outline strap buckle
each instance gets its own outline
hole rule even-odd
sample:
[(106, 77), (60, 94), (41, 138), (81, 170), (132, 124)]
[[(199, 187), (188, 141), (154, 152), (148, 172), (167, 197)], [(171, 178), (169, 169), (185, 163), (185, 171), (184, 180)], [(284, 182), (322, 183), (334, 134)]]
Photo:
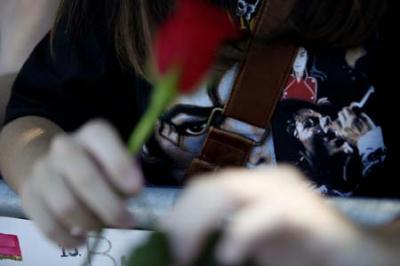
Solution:
[(208, 119), (206, 126), (208, 129), (212, 127), (216, 127), (220, 125), (223, 119), (224, 109), (224, 108), (219, 107), (215, 107), (211, 112), (211, 113)]
[[(215, 127), (230, 134), (234, 134), (251, 141), (254, 146), (261, 146), (264, 144), (270, 133), (270, 130), (256, 127), (245, 122), (232, 118), (224, 116), (224, 109), (220, 107), (217, 107), (212, 110), (209, 118), (206, 125), (208, 129)], [(228, 129), (223, 127), (223, 122), (227, 120), (231, 120), (231, 123), (235, 123), (239, 125), (240, 130), (232, 128)], [(253, 138), (248, 136), (254, 134), (254, 129), (259, 134), (255, 134), (261, 137), (255, 137)]]

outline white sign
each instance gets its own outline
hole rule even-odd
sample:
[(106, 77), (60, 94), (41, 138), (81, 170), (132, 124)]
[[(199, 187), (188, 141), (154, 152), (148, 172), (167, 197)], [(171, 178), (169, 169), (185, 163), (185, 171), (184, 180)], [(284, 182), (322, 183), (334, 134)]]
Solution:
[[(88, 254), (91, 254), (92, 261), (87, 266), (127, 266), (127, 259), (128, 255), (132, 249), (142, 243), (149, 236), (149, 231), (127, 230), (119, 230), (111, 229), (103, 230), (102, 236), (90, 236), (87, 243), (83, 246), (76, 249), (66, 249), (56, 245), (44, 238), (32, 221), (5, 217), (0, 217), (0, 233), (17, 236), (22, 253), (22, 261), (17, 261), (6, 259), (0, 260), (0, 266), (78, 266), (82, 266)], [(100, 239), (99, 246), (93, 251), (93, 243), (95, 239)]]

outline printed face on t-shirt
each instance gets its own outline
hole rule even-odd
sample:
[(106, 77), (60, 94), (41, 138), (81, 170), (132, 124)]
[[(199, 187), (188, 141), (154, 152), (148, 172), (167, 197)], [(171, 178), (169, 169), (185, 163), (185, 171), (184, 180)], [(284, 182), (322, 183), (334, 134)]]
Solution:
[(308, 59), (308, 54), (306, 49), (302, 48), (301, 47), (298, 51), (297, 56), (294, 63), (293, 67), (293, 71), (297, 73), (301, 73), (305, 71)]

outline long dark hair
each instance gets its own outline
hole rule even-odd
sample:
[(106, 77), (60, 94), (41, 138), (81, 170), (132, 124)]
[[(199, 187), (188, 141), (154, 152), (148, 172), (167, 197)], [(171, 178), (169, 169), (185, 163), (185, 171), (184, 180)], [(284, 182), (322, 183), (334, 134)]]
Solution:
[[(133, 69), (139, 74), (145, 75), (146, 60), (149, 56), (152, 38), (156, 28), (169, 14), (174, 7), (175, 0), (62, 0), (60, 7), (57, 22), (62, 18), (67, 20), (69, 30), (72, 34), (87, 25), (89, 16), (95, 6), (103, 5), (109, 15), (109, 24), (114, 36), (115, 48), (121, 61)], [(385, 12), (387, 0), (298, 0), (285, 24), (285, 32), (292, 34), (304, 43), (337, 47), (347, 47), (356, 46), (376, 30)], [(210, 0), (234, 13), (237, 0)]]

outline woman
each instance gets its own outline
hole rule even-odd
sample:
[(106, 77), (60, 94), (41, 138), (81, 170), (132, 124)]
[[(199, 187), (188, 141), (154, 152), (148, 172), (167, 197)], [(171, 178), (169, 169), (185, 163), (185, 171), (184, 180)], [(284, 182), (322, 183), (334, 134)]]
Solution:
[[(8, 111), (6, 126), (2, 133), (0, 147), (6, 155), (1, 157), (1, 167), (8, 182), (21, 196), (25, 211), (51, 239), (66, 246), (74, 246), (84, 240), (85, 232), (107, 225), (122, 227), (132, 227), (133, 220), (126, 208), (124, 199), (137, 193), (143, 183), (142, 172), (137, 164), (133, 164), (123, 143), (130, 133), (137, 119), (145, 108), (150, 85), (145, 79), (146, 75), (145, 66), (150, 54), (149, 48), (154, 32), (174, 7), (172, 1), (135, 1), (131, 0), (107, 1), (76, 0), (63, 2), (56, 29), (39, 44), (27, 62), (15, 84)], [(321, 97), (328, 97), (336, 109), (364, 94), (363, 79), (372, 70), (381, 71), (380, 64), (370, 65), (384, 49), (379, 49), (380, 41), (375, 44), (375, 33), (382, 28), (380, 22), (386, 10), (386, 1), (306, 1), (298, 0), (288, 21), (279, 28), (278, 35), (292, 35), (304, 47), (309, 47), (323, 59), (320, 66), (334, 78), (318, 86)], [(183, 153), (194, 157), (201, 147), (199, 139), (204, 137), (208, 111), (213, 108), (215, 102), (207, 99), (207, 89), (198, 90), (199, 100), (194, 97), (179, 98), (177, 104), (182, 115), (172, 118), (168, 136), (157, 127), (155, 137), (142, 149), (142, 168), (146, 177), (157, 183), (180, 183), (183, 170), (188, 165), (179, 161)], [(363, 184), (357, 183), (348, 190), (340, 192), (356, 195), (380, 195), (393, 196), (390, 176), (383, 175), (387, 165), (393, 158), (386, 156), (385, 162), (377, 161), (374, 173), (379, 173), (383, 177), (377, 180), (372, 173)], [(242, 52), (239, 45), (234, 45), (222, 54), (215, 72), (223, 74), (215, 101), (221, 105), (227, 100), (235, 74), (233, 65), (240, 59)], [(336, 70), (346, 71), (345, 60), (334, 56), (344, 49), (361, 45), (369, 39), (377, 48), (362, 62), (354, 73), (346, 74), (345, 84), (341, 84)], [(251, 159), (254, 166), (286, 160), (284, 150), (274, 148), (285, 147), (273, 142), (275, 137), (271, 135), (264, 144), (265, 149), (253, 152), (272, 159)], [(257, 3), (246, 2), (250, 8), (243, 15), (243, 1), (239, 1), (241, 10), (236, 13), (236, 1), (214, 1), (228, 11), (250, 29), (257, 10)], [(376, 85), (383, 88), (381, 73), (373, 72)], [(188, 148), (186, 140), (198, 142), (197, 149)], [(339, 188), (329, 185), (326, 194), (333, 194)], [(309, 177), (314, 182), (324, 182), (317, 177)], [(378, 112), (374, 112), (377, 119), (384, 123)], [(379, 134), (375, 138), (378, 143), (383, 137)], [(359, 166), (363, 163), (362, 158), (357, 158)], [(339, 16), (328, 16), (333, 11)], [(345, 93), (344, 88), (351, 88), (350, 92)], [(88, 121), (100, 117), (104, 120)], [(278, 119), (276, 123), (286, 123)], [(385, 139), (386, 147), (390, 141)], [(165, 180), (166, 175), (172, 178)]]

